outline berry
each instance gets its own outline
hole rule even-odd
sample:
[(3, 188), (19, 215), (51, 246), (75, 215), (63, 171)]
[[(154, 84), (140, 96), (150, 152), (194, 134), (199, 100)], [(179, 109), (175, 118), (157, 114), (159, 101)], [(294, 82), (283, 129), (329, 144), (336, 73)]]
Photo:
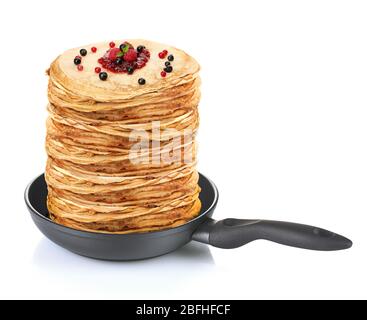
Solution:
[(145, 46), (139, 45), (137, 48), (137, 52), (140, 53), (145, 49)]
[(139, 70), (140, 69), (143, 68), (146, 64), (147, 63), (143, 60), (138, 60), (136, 66)]
[(101, 71), (101, 68), (100, 67), (97, 67), (96, 66), (95, 71), (98, 75)]
[(158, 55), (160, 59), (164, 59), (165, 57), (164, 53), (162, 52), (161, 51)]
[(100, 80), (104, 81), (107, 80), (108, 76), (109, 75), (105, 72), (101, 72), (100, 74), (99, 72), (99, 76)]
[(110, 48), (114, 48), (115, 47), (115, 43), (114, 42), (110, 42), (109, 44)]
[(174, 56), (173, 55), (169, 55), (167, 59), (172, 62), (173, 60), (174, 62)]
[(144, 78), (140, 78), (138, 81), (139, 85), (145, 85), (146, 84), (146, 80)]
[(166, 57), (168, 53), (168, 51), (167, 50), (163, 50), (163, 53)]
[(166, 77), (167, 75), (168, 74), (164, 71), (162, 71), (161, 74), (162, 77)]
[(134, 74), (135, 70), (143, 68), (149, 60), (150, 56), (150, 52), (146, 48), (139, 54), (129, 42), (125, 42), (117, 47), (111, 48), (105, 53), (103, 57), (99, 58), (98, 61), (102, 70), (105, 69), (114, 73), (121, 73)]
[(87, 50), (85, 49), (81, 49), (80, 52), (81, 57), (82, 56), (86, 56), (87, 54)]
[(127, 53), (125, 53), (124, 57), (123, 55), (124, 60), (128, 62), (133, 62), (137, 60), (137, 54), (135, 50), (130, 48)]
[(168, 73), (171, 73), (173, 70), (172, 66), (167, 66), (169, 67), (164, 68), (164, 71)]
[(96, 47), (92, 47), (91, 50), (93, 53), (97, 52), (97, 48)]
[(172, 64), (168, 61), (166, 61), (165, 64), (166, 67), (170, 66)]
[(75, 65), (79, 65), (81, 62), (81, 58), (77, 56), (76, 58), (75, 56), (74, 63)]
[(83, 65), (78, 65), (77, 67), (78, 71), (83, 71), (84, 68)]
[(115, 61), (117, 59), (117, 55), (120, 51), (120, 49), (118, 48), (113, 48), (109, 50), (108, 57), (110, 60)]

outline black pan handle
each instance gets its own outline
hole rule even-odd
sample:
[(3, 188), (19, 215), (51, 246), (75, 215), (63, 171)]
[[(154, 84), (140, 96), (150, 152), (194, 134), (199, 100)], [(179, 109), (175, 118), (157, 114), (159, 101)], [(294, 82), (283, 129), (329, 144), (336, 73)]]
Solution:
[(352, 246), (352, 242), (348, 239), (335, 233), (315, 227), (306, 225), (287, 222), (262, 220), (225, 219), (220, 221), (216, 221), (212, 219), (209, 219), (202, 224), (198, 228), (193, 234), (192, 239), (201, 242), (217, 247), (227, 249), (240, 247), (255, 240), (262, 239), (272, 241), (284, 245), (313, 250), (330, 251), (347, 249)]

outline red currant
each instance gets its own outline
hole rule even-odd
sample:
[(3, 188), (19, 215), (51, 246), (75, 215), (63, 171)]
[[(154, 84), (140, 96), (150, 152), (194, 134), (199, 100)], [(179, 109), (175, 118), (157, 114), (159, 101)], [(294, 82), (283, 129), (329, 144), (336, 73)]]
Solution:
[(97, 52), (97, 48), (96, 47), (92, 47), (91, 50), (93, 53)]
[(109, 44), (110, 48), (114, 48), (115, 47), (115, 43), (114, 42), (110, 42)]
[(103, 62), (103, 58), (99, 58), (98, 61), (101, 65)]
[(97, 67), (96, 66), (95, 71), (98, 75), (101, 71), (101, 68), (100, 67)]
[(163, 50), (164, 57), (165, 56), (169, 53), (168, 52), (167, 50)]
[(83, 71), (84, 68), (83, 65), (78, 65), (77, 67), (78, 71)]
[(165, 57), (165, 56), (164, 52), (160, 52), (158, 55), (160, 59), (164, 59)]
[(168, 74), (164, 71), (162, 71), (161, 74), (162, 77), (166, 77), (167, 75)]

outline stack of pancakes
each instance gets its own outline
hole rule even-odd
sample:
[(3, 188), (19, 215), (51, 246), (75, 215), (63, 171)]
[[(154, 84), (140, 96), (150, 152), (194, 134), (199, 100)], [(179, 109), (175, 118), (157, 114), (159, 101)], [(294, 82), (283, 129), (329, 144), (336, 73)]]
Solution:
[[(46, 179), (48, 187), (48, 208), (52, 219), (60, 224), (85, 231), (123, 233), (142, 232), (171, 228), (183, 224), (198, 215), (201, 206), (199, 198), (198, 174), (196, 170), (196, 151), (195, 136), (198, 126), (198, 105), (200, 97), (199, 66), (195, 60), (181, 50), (145, 40), (128, 40), (134, 46), (143, 45), (150, 51), (151, 57), (145, 67), (135, 71), (132, 75), (108, 72), (108, 80), (101, 81), (95, 71), (100, 57), (110, 48), (108, 43), (95, 44), (83, 47), (89, 52), (82, 60), (83, 71), (78, 71), (73, 61), (81, 48), (71, 49), (60, 56), (52, 63), (48, 72), (49, 76), (48, 96), (49, 100), (46, 145), (48, 157), (46, 172)], [(165, 61), (158, 56), (163, 49), (174, 55), (173, 72), (162, 78), (161, 73)], [(145, 137), (148, 143), (140, 144), (137, 152), (132, 152), (140, 141), (131, 137)], [(147, 80), (144, 86), (137, 83), (140, 78)], [(91, 53), (90, 47), (97, 47), (97, 53)], [(180, 140), (179, 146), (172, 142)]]

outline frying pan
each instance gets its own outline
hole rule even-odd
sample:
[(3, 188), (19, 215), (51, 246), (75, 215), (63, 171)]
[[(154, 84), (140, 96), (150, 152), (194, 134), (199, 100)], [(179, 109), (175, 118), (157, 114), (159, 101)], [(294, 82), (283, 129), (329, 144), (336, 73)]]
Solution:
[(218, 202), (218, 191), (214, 183), (200, 173), (199, 184), (202, 190), (200, 196), (202, 207), (199, 216), (185, 224), (177, 227), (161, 231), (130, 234), (114, 234), (87, 232), (73, 229), (57, 224), (50, 219), (46, 204), (47, 188), (43, 173), (30, 183), (25, 191), (25, 201), (34, 222), (42, 233), (48, 238), (57, 244), (77, 254), (93, 258), (107, 260), (135, 260), (156, 257), (173, 251), (193, 240), (221, 248), (236, 248), (255, 240), (262, 239), (289, 246), (307, 249), (326, 251), (347, 249), (351, 247), (352, 243), (349, 239), (329, 231), (315, 227), (287, 222), (259, 220), (226, 219), (218, 221), (211, 218)]

